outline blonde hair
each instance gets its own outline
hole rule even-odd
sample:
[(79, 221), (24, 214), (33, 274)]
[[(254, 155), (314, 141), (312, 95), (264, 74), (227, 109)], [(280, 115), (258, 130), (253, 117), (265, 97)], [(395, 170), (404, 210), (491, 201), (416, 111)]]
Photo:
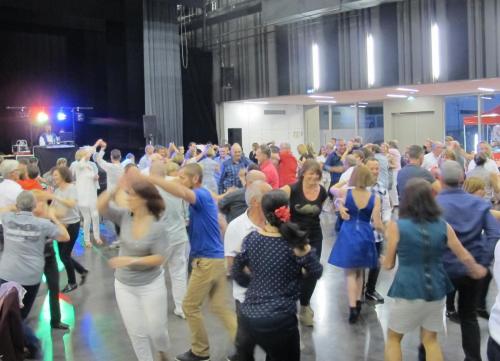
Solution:
[(478, 191), (485, 190), (486, 185), (484, 181), (481, 179), (477, 177), (471, 177), (466, 179), (463, 185), (463, 190), (468, 193), (473, 194), (477, 192)]
[(167, 175), (168, 176), (169, 176), (173, 173), (178, 171), (180, 168), (180, 166), (176, 163), (172, 161), (173, 162), (168, 162), (165, 166), (165, 171)]
[(357, 165), (354, 169), (349, 182), (349, 186), (359, 188), (366, 188), (371, 186), (374, 184), (374, 180), (372, 174), (367, 166), (363, 165)]
[(305, 155), (303, 156), (307, 155), (308, 151), (307, 146), (304, 144), (300, 144), (297, 146), (297, 150), (300, 155)]
[(206, 156), (207, 154), (207, 157), (211, 158), (215, 156), (215, 152), (213, 148), (214, 147), (210, 147), (207, 151)]
[(452, 150), (446, 149), (443, 153), (443, 158), (448, 159), (446, 160), (450, 160), (457, 161), (456, 156), (454, 152)]
[(75, 154), (75, 159), (76, 161), (80, 161), (85, 155), (86, 154), (86, 150), (82, 148), (82, 149), (77, 150)]

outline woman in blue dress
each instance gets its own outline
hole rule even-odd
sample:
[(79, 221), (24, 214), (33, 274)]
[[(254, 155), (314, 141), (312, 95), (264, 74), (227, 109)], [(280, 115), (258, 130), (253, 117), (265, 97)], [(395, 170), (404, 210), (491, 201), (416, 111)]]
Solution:
[(344, 220), (329, 259), (329, 263), (338, 267), (345, 269), (347, 289), (349, 304), (349, 322), (354, 323), (358, 320), (361, 309), (361, 298), (363, 287), (363, 275), (366, 268), (373, 268), (377, 265), (378, 259), (374, 236), (373, 227), (379, 232), (383, 232), (383, 224), (381, 220), (380, 198), (366, 188), (374, 184), (371, 173), (365, 165), (359, 165), (354, 170), (349, 183), (350, 188), (332, 188), (331, 193), (338, 199), (345, 199), (345, 205), (337, 204), (341, 215)]

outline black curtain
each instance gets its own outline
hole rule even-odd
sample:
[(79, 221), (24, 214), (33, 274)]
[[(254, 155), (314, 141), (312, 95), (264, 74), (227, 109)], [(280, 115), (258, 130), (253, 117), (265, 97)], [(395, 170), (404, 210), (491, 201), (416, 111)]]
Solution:
[(212, 89), (212, 53), (197, 49), (189, 48), (189, 65), (187, 69), (182, 68), (183, 109), (184, 119), (183, 126), (184, 144), (186, 145), (191, 141), (203, 143), (209, 141), (216, 144), (218, 140)]

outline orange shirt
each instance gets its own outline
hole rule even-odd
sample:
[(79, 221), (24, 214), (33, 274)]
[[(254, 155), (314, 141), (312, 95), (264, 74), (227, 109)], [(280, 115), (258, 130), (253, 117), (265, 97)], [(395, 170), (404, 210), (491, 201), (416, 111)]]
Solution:
[(40, 184), (36, 179), (26, 179), (24, 180), (19, 180), (18, 183), (23, 189), (24, 190), (43, 190), (43, 188)]

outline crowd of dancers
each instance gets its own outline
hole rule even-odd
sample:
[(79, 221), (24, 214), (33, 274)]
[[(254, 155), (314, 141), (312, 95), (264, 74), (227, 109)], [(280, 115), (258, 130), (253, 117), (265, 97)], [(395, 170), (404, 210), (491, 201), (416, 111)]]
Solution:
[[(481, 360), (478, 315), (489, 319), (490, 336), (487, 353), (490, 361), (500, 360), (500, 302), (498, 298), (489, 314), (485, 299), (492, 279), (500, 280), (500, 260), (491, 269), (500, 233), (499, 212), (495, 209), (500, 191), (499, 171), (488, 143), (480, 142), (476, 153), (468, 154), (452, 137), (399, 150), (397, 141), (379, 144), (364, 144), (360, 136), (350, 140), (333, 139), (316, 153), (311, 146), (300, 145), (295, 156), (289, 143), (254, 144), (247, 158), (239, 144), (223, 145), (156, 146), (148, 145), (137, 163), (132, 153), (123, 158), (119, 149), (112, 149), (107, 161), (107, 143), (100, 138), (94, 145), (79, 149), (73, 162), (61, 158), (46, 174), (41, 174), (37, 164), (4, 159), (0, 165), (0, 218), (1, 222), (0, 295), (8, 305), (8, 297), (18, 295), (24, 305), (19, 316), (25, 321), (33, 305), (44, 273), (48, 283), (52, 328), (66, 330), (70, 327), (61, 322), (58, 297), (59, 281), (52, 240), (57, 240), (61, 259), (67, 274), (67, 284), (60, 290), (66, 294), (84, 285), (90, 272), (71, 255), (83, 223), (83, 242), (87, 247), (103, 245), (99, 227), (101, 218), (114, 223), (118, 255), (109, 259), (109, 267), (115, 270), (115, 294), (119, 311), (138, 360), (210, 361), (210, 348), (201, 305), (208, 300), (209, 310), (221, 320), (235, 348), (228, 351), (227, 360), (253, 361), (256, 345), (262, 348), (270, 361), (299, 361), (301, 352), (299, 326), (314, 327), (314, 312), (310, 302), (324, 267), (320, 262), (323, 246), (322, 216), (335, 219), (334, 247), (329, 251), (328, 264), (345, 270), (348, 323), (358, 324), (364, 305), (386, 302), (376, 287), (381, 267), (397, 269), (388, 294), (390, 301), (385, 360), (402, 360), (401, 339), (416, 328), (421, 330), (420, 359), (432, 361), (444, 360), (437, 335), (444, 328), (443, 313), (460, 324), (466, 361)], [(175, 315), (188, 321), (192, 348), (172, 359), (168, 327), (165, 268), (170, 275)], [(12, 335), (12, 353), (36, 357), (41, 348), (27, 322), (23, 323), (21, 343)], [(226, 290), (228, 274), (233, 280), (234, 308), (228, 302)], [(106, 174), (105, 191), (98, 171)]]

